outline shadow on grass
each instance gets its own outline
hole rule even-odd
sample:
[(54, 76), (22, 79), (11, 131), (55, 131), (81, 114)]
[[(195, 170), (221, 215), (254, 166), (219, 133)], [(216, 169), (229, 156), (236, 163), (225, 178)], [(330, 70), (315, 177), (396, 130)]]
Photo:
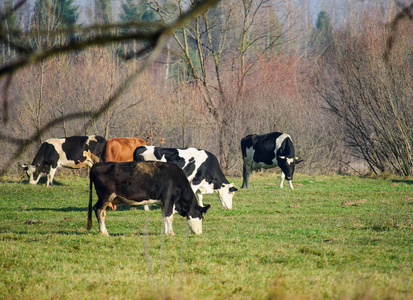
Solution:
[[(35, 211), (48, 211), (67, 212), (81, 212), (88, 211), (88, 207), (66, 207), (64, 208), (30, 208), (30, 210)], [(131, 207), (124, 205), (119, 205), (116, 211), (120, 211), (137, 210), (144, 210), (144, 206)], [(150, 206), (150, 210), (159, 210), (160, 208), (159, 206), (153, 205), (154, 206)]]
[[(5, 183), (18, 183), (22, 184), (29, 185), (29, 179), (25, 178), (27, 179), (18, 179), (14, 180), (10, 179), (2, 180), (0, 182)], [(46, 186), (47, 182), (47, 178), (42, 176), (36, 185), (37, 186)], [(53, 186), (64, 186), (66, 185), (54, 179), (53, 182)]]
[(397, 179), (392, 179), (391, 181), (395, 183), (403, 183), (413, 185), (413, 180)]
[[(66, 231), (62, 230), (54, 231), (37, 231), (35, 235), (49, 235), (53, 234), (65, 236), (102, 236), (97, 229), (92, 228), (90, 232), (86, 231)], [(33, 232), (31, 231), (21, 230), (19, 231), (12, 231), (8, 232), (9, 236), (3, 236), (3, 241), (14, 240), (20, 240), (23, 236), (27, 235), (32, 236)], [(136, 236), (156, 236), (162, 234), (158, 232), (147, 232), (149, 233), (141, 232), (137, 233), (109, 233), (110, 235), (108, 238), (112, 237), (131, 236), (131, 237)], [(10, 234), (16, 235), (18, 236), (12, 236)], [(34, 238), (32, 241), (36, 241)]]

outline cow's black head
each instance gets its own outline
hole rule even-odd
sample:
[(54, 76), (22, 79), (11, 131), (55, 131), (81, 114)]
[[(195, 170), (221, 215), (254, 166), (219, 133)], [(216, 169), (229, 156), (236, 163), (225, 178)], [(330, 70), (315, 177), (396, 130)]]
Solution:
[(282, 171), (285, 175), (285, 178), (290, 181), (293, 179), (293, 175), (295, 170), (295, 165), (301, 163), (303, 160), (296, 157), (277, 156), (277, 160), (278, 164)]

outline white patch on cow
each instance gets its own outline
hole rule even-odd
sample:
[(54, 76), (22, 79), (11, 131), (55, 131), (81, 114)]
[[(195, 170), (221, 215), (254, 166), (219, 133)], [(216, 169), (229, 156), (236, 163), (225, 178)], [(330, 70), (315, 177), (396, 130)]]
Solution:
[[(283, 188), (283, 183), (285, 178), (285, 174), (281, 171), (280, 180), (280, 186), (278, 187)], [(291, 190), (294, 190), (293, 183), (292, 185), (292, 180), (287, 181), (289, 182), (289, 186)]]
[(38, 179), (34, 179), (34, 172), (36, 171), (36, 167), (32, 165), (29, 164), (27, 167), (27, 172), (26, 170), (28, 177), (29, 175), (29, 184), (36, 185), (40, 179), (40, 178), (42, 174), (38, 174), (40, 175), (36, 178)]
[(154, 155), (155, 146), (145, 146), (145, 148), (146, 150), (142, 153), (139, 154), (144, 158), (145, 161), (158, 161), (167, 162), (167, 161), (164, 156), (159, 159)]
[(105, 225), (105, 223), (99, 223), (99, 230), (101, 234), (105, 236), (109, 236), (107, 229)]
[(279, 149), (286, 138), (290, 138), (291, 140), (291, 138), (288, 134), (284, 133), (282, 134), (277, 138), (275, 142), (276, 148), (277, 151)]
[[(103, 207), (103, 208), (96, 211), (96, 215), (98, 220), (99, 226), (99, 231), (102, 235), (109, 236), (109, 234), (105, 225), (105, 220), (107, 211), (107, 207)], [(112, 193), (108, 198), (107, 200), (108, 202), (109, 203), (115, 200), (117, 196), (115, 193)]]
[(139, 206), (150, 205), (154, 204), (156, 205), (160, 205), (163, 203), (159, 200), (150, 199), (137, 202), (139, 201), (137, 201), (131, 200), (123, 197), (118, 196), (118, 199), (121, 200), (122, 203), (131, 206)]
[(277, 155), (277, 153), (279, 149), (282, 145), (285, 139), (290, 138), (291, 140), (291, 138), (288, 134), (284, 133), (283, 132), (275, 141), (275, 147), (274, 151), (275, 157), (272, 161), (273, 161), (273, 165), (270, 167), (278, 166)]
[(203, 203), (203, 195), (202, 193), (197, 191), (195, 194), (197, 201), (198, 205), (202, 207), (204, 206)]
[(196, 196), (197, 200), (199, 206), (204, 206), (202, 201), (203, 197), (202, 195), (205, 194), (209, 194), (214, 193), (214, 185), (209, 183), (204, 179), (203, 179), (200, 184), (196, 185), (192, 185), (194, 184), (191, 182), (190, 183), (192, 189)]
[(287, 164), (290, 165), (294, 162), (295, 158), (288, 158), (285, 156), (279, 156), (280, 159), (286, 160)]
[(283, 184), (285, 177), (285, 173), (284, 175), (283, 171), (281, 171), (280, 178), (280, 183), (279, 187), (282, 188), (283, 188)]
[(175, 206), (175, 204), (173, 205), (172, 214), (169, 216), (165, 216), (163, 210), (163, 218), (164, 226), (163, 233), (167, 235), (175, 235), (175, 233), (173, 231), (172, 222), (173, 224), (173, 216), (176, 212), (177, 213)]
[(253, 160), (254, 155), (255, 151), (252, 146), (248, 148), (246, 148), (246, 157), (245, 155), (244, 160), (247, 164), (248, 165), (252, 166)]
[(174, 234), (172, 226), (173, 220), (173, 213), (172, 215), (167, 217), (163, 217), (164, 227), (163, 233), (167, 235), (175, 235), (175, 232)]
[(203, 150), (199, 150), (195, 148), (188, 148), (186, 149), (177, 149), (178, 151), (178, 155), (185, 160), (185, 165), (181, 168), (184, 169), (190, 163), (192, 158), (194, 159), (195, 167), (193, 173), (188, 175), (187, 177), (189, 182), (192, 183), (197, 171), (202, 164), (206, 161), (208, 157), (207, 153)]
[(97, 137), (96, 139), (96, 135), (93, 135), (88, 137), (87, 145), (89, 145), (90, 141), (93, 141), (98, 142)]
[(232, 200), (235, 193), (236, 192), (231, 192), (228, 190), (232, 187), (234, 187), (236, 186), (232, 183), (228, 184), (223, 184), (221, 188), (217, 190), (220, 201), (224, 208), (228, 209), (232, 209)]
[(194, 192), (198, 192), (204, 194), (209, 194), (214, 192), (214, 186), (212, 183), (208, 183), (204, 178), (199, 184), (195, 185), (190, 184)]
[(54, 168), (50, 167), (50, 170), (47, 176), (47, 186), (49, 186), (53, 185), (53, 179), (55, 174), (57, 170), (57, 168)]
[(92, 160), (90, 151), (83, 151), (82, 156), (87, 159), (84, 162), (80, 163), (79, 161), (69, 160), (66, 155), (62, 148), (63, 143), (67, 140), (65, 139), (49, 139), (45, 142), (47, 142), (52, 145), (53, 145), (56, 151), (59, 155), (59, 159), (57, 163), (57, 168), (61, 167), (60, 166), (68, 168), (77, 168), (75, 169), (82, 168), (86, 166), (87, 166), (91, 167), (93, 164), (93, 160)]
[(187, 222), (192, 232), (197, 235), (202, 234), (202, 219), (198, 218), (193, 218), (189, 216), (187, 220)]

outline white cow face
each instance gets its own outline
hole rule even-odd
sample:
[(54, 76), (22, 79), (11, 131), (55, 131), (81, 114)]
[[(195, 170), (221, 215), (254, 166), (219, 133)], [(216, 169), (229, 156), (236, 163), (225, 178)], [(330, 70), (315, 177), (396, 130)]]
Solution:
[(233, 183), (229, 183), (231, 184), (223, 184), (221, 188), (218, 191), (219, 198), (224, 208), (228, 209), (232, 209), (232, 200), (235, 193), (238, 190)]
[(23, 165), (24, 170), (26, 170), (27, 175), (29, 179), (29, 184), (31, 184), (36, 185), (38, 182), (41, 176), (40, 175), (41, 172), (38, 170), (39, 168), (33, 165), (29, 164), (30, 165)]
[(199, 217), (193, 218), (189, 216), (187, 220), (187, 222), (190, 228), (193, 233), (198, 235), (202, 234), (202, 218), (197, 218)]

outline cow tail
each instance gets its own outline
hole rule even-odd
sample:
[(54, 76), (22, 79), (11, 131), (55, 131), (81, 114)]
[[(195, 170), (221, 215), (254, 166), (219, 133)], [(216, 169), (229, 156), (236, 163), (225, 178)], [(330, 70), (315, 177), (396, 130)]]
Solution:
[(91, 178), (90, 177), (90, 182), (89, 199), (88, 216), (87, 226), (87, 230), (89, 231), (91, 230), (92, 222), (92, 205), (93, 187), (93, 182)]

